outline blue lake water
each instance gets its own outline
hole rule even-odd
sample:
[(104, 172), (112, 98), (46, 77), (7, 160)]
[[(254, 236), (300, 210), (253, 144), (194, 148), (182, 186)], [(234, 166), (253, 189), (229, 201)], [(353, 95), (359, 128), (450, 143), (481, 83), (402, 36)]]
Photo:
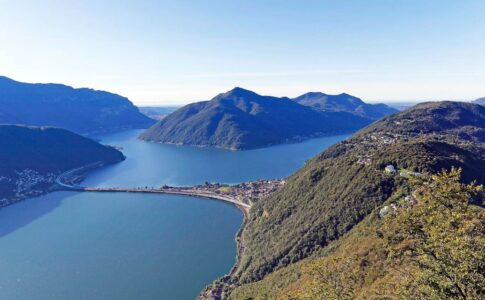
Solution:
[[(242, 221), (242, 214), (233, 205), (217, 201), (180, 196), (165, 195), (56, 192), (16, 204), (0, 210), (0, 299), (95, 299), (193, 299), (204, 286), (230, 270), (235, 261), (236, 247), (234, 237)], [(121, 147), (127, 158), (124, 162), (93, 172), (82, 184), (88, 186), (135, 186), (190, 185), (211, 182), (235, 183), (262, 178), (277, 178), (287, 176), (302, 166), (304, 162), (325, 148), (347, 136), (324, 137), (300, 143), (239, 152), (216, 149), (154, 144), (136, 140), (139, 131), (127, 131), (100, 137), (102, 143)]]

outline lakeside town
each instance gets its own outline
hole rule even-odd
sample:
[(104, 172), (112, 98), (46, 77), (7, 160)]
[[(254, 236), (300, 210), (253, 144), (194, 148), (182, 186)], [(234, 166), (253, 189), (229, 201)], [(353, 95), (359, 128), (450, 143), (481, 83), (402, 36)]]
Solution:
[(258, 179), (257, 181), (245, 182), (239, 184), (233, 185), (217, 183), (211, 183), (207, 182), (202, 185), (198, 185), (191, 187), (173, 187), (166, 185), (162, 186), (161, 189), (166, 190), (182, 192), (192, 191), (195, 194), (204, 194), (208, 193), (215, 194), (235, 199), (241, 202), (249, 205), (267, 196), (283, 187), (286, 182), (284, 179)]
[(58, 188), (81, 191), (100, 192), (131, 192), (154, 193), (179, 194), (215, 199), (233, 203), (237, 205), (243, 211), (245, 215), (249, 215), (249, 209), (254, 202), (265, 197), (278, 190), (286, 183), (286, 179), (259, 179), (255, 181), (241, 183), (233, 185), (218, 183), (205, 182), (204, 184), (192, 186), (184, 186), (174, 187), (176, 186), (163, 185), (159, 187), (152, 187), (148, 186), (128, 188), (124, 187), (84, 187), (79, 184), (91, 170), (101, 167), (102, 163), (98, 162), (64, 172), (55, 179), (56, 184)]
[(46, 192), (53, 185), (56, 178), (56, 174), (52, 172), (42, 173), (38, 171), (26, 168), (20, 171), (16, 171), (12, 174), (8, 175), (0, 176), (0, 189), (3, 193), (4, 197), (0, 198), (0, 207), (4, 207), (13, 203), (19, 201), (32, 197), (38, 196)]

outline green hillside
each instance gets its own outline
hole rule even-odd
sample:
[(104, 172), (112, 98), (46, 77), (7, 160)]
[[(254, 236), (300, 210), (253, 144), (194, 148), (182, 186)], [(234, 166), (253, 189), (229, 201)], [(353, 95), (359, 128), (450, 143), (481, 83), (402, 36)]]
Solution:
[(103, 164), (110, 164), (124, 160), (123, 154), (114, 148), (102, 145), (94, 141), (63, 129), (55, 128), (31, 127), (8, 125), (0, 125), (0, 206), (31, 196), (35, 196), (44, 192), (53, 185), (56, 175), (68, 170), (99, 162)]
[[(349, 139), (331, 147), (307, 163), (301, 170), (290, 176), (285, 187), (268, 198), (254, 205), (244, 234), (245, 249), (235, 283), (239, 285), (257, 281), (275, 271), (326, 251), (329, 245), (338, 240), (378, 208), (393, 195), (407, 184), (409, 178), (426, 172), (435, 173), (453, 166), (462, 168), (462, 182), (476, 181), (485, 184), (485, 107), (468, 103), (436, 102), (420, 104), (406, 111), (386, 117), (359, 132)], [(397, 172), (384, 171), (387, 165), (392, 165)]]
[(218, 95), (210, 101), (201, 102), (190, 104), (179, 109), (145, 131), (140, 137), (141, 139), (154, 142), (216, 147), (232, 149), (249, 149), (284, 143), (300, 141), (307, 138), (325, 135), (353, 132), (369, 124), (372, 120), (346, 112), (320, 112), (297, 103), (287, 98), (279, 98), (259, 95), (253, 92), (240, 88), (236, 88), (228, 92)]
[[(397, 190), (385, 203), (387, 208), (395, 205), (396, 210), (383, 216), (377, 208), (350, 231), (316, 255), (281, 269), (267, 276), (263, 280), (236, 288), (230, 295), (230, 299), (408, 299), (480, 299), (485, 287), (485, 278), (483, 271), (485, 256), (482, 250), (485, 246), (485, 209), (471, 204), (470, 199), (479, 197), (483, 199), (483, 186), (467, 186), (459, 182), (460, 171), (456, 170), (430, 177), (424, 176), (418, 179), (411, 179), (406, 189)], [(407, 195), (411, 190), (416, 197), (411, 202)]]

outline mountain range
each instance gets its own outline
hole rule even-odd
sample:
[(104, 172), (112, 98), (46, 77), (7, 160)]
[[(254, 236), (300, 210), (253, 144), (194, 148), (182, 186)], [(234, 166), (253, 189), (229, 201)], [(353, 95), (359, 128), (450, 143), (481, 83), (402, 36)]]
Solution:
[[(154, 142), (216, 147), (232, 149), (251, 149), (284, 143), (300, 141), (307, 138), (325, 135), (353, 132), (369, 124), (376, 118), (394, 110), (386, 106), (379, 105), (372, 109), (358, 98), (347, 96), (327, 96), (327, 108), (321, 106), (325, 103), (321, 94), (312, 93), (294, 99), (263, 96), (251, 91), (239, 88), (218, 95), (209, 101), (198, 102), (184, 106), (157, 123), (140, 135), (140, 139)], [(323, 104), (318, 107), (317, 103)]]
[(102, 165), (111, 164), (124, 160), (123, 153), (111, 147), (102, 145), (90, 139), (60, 128), (36, 127), (31, 127), (11, 125), (0, 125), (0, 206), (4, 206), (16, 201), (42, 194), (49, 190), (54, 183), (56, 176), (68, 170), (95, 163)]
[(361, 100), (361, 99), (345, 93), (337, 95), (330, 95), (319, 92), (310, 92), (292, 99), (292, 100), (302, 105), (311, 107), (319, 111), (334, 112), (348, 112), (366, 118), (373, 120), (375, 120), (396, 112), (399, 111), (385, 104), (368, 104)]
[[(240, 239), (243, 251), (233, 273), (216, 282), (226, 299), (348, 299), (401, 298), (472, 299), (479, 297), (479, 285), (485, 282), (483, 271), (484, 223), (483, 190), (474, 184), (485, 184), (485, 112), (484, 99), (476, 99), (475, 104), (445, 101), (422, 103), (401, 112), (382, 104), (366, 104), (360, 99), (347, 94), (333, 95), (311, 92), (295, 98), (263, 96), (240, 87), (205, 101), (187, 105), (166, 116), (140, 135), (140, 139), (157, 142), (236, 149), (249, 149), (296, 141), (328, 134), (348, 133), (361, 129), (350, 138), (330, 147), (306, 163), (304, 167), (286, 179), (284, 187), (267, 197), (253, 203)], [(128, 99), (107, 92), (73, 88), (57, 84), (26, 84), (0, 76), (0, 123), (56, 126), (48, 127), (0, 125), (0, 206), (45, 193), (52, 189), (58, 175), (69, 170), (92, 164), (106, 165), (122, 161), (125, 157), (115, 148), (102, 145), (78, 134), (86, 135), (123, 129), (147, 127), (155, 122), (142, 114)], [(410, 259), (402, 258), (413, 251), (421, 256)], [(412, 232), (407, 237), (402, 228), (410, 228)], [(429, 236), (434, 236), (433, 244), (418, 244), (428, 242)], [(429, 235), (411, 235), (422, 230)], [(437, 248), (440, 252), (425, 252)], [(428, 269), (418, 270), (424, 264)], [(423, 255), (432, 261), (422, 260)]]
[(112, 93), (85, 88), (76, 89), (62, 84), (35, 84), (18, 82), (6, 77), (0, 76), (0, 124), (11, 124), (37, 126), (51, 126), (64, 128), (84, 135), (138, 128), (146, 128), (152, 125), (155, 121), (140, 113), (138, 109), (126, 98)]
[[(462, 169), (461, 181), (466, 184), (474, 181), (485, 185), (485, 107), (469, 103), (447, 102), (421, 103), (412, 108), (383, 118), (344, 141), (332, 146), (311, 160), (300, 170), (289, 177), (284, 187), (272, 195), (254, 204), (243, 235), (245, 249), (234, 279), (230, 283), (237, 288), (225, 292), (228, 299), (312, 299), (326, 295), (324, 290), (316, 290), (316, 285), (336, 278), (331, 277), (357, 274), (355, 278), (340, 279), (339, 288), (352, 287), (352, 295), (341, 299), (367, 299), (395, 293), (402, 280), (396, 266), (386, 260), (387, 252), (381, 245), (375, 231), (382, 230), (384, 225), (378, 216), (386, 204), (406, 202), (414, 197), (408, 180), (413, 177), (422, 177), (455, 167)], [(484, 211), (473, 209), (469, 218), (475, 218)], [(305, 298), (301, 295), (316, 293)], [(483, 198), (474, 199), (480, 204)], [(329, 274), (321, 278), (319, 274)], [(425, 188), (435, 187), (428, 184)]]

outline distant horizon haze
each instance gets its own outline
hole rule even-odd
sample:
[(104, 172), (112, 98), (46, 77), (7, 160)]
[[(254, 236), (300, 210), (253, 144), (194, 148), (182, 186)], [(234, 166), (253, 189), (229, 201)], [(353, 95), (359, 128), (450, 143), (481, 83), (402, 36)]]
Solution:
[(466, 102), (475, 100), (482, 97), (481, 96), (471, 99), (423, 99), (425, 98), (420, 99), (402, 100), (398, 98), (396, 99), (384, 99), (380, 100), (372, 99), (366, 99), (356, 94), (345, 91), (330, 93), (328, 91), (320, 90), (310, 90), (299, 93), (293, 93), (289, 95), (284, 94), (280, 95), (272, 93), (262, 93), (257, 90), (238, 85), (222, 90), (216, 91), (205, 99), (196, 99), (179, 102), (172, 102), (168, 100), (160, 102), (153, 102), (143, 103), (115, 91), (101, 88), (95, 88), (88, 86), (74, 86), (68, 83), (62, 82), (50, 82), (34, 81), (30, 82), (13, 78), (4, 74), (0, 74), (2, 76), (21, 82), (33, 84), (62, 84), (76, 89), (85, 88), (108, 92), (120, 95), (121, 96), (126, 97), (138, 107), (179, 107), (196, 102), (209, 101), (217, 95), (231, 90), (236, 87), (240, 87), (244, 89), (250, 90), (264, 96), (269, 96), (295, 98), (309, 92), (319, 92), (331, 95), (336, 95), (344, 93), (360, 98), (367, 103), (381, 103), (404, 104), (417, 103), (431, 101), (464, 101)]
[(294, 97), (310, 91), (319, 91), (330, 94), (348, 93), (369, 102), (449, 100), (471, 100), (485, 96), (485, 17), (485, 1), (421, 0), (399, 1), (372, 0), (329, 1), (244, 0), (226, 1), (165, 0), (121, 1), (26, 0), (22, 1), (3, 1), (0, 13), (0, 40), (5, 41), (0, 48), (0, 72), (16, 80), (26, 82), (51, 82), (109, 91), (127, 97), (137, 105), (179, 105), (209, 99), (238, 85), (265, 95)]

